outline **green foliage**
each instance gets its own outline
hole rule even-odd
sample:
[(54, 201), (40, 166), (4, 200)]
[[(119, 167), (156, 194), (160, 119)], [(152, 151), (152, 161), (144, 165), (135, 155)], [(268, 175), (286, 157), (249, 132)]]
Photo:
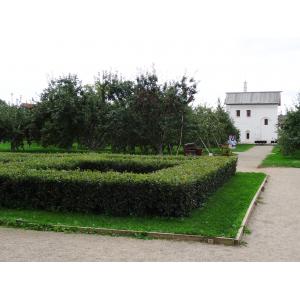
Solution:
[(85, 120), (82, 125), (83, 129), (80, 140), (80, 143), (90, 149), (94, 150), (103, 148), (107, 145), (111, 145), (117, 151), (125, 151), (127, 146), (134, 142), (136, 136), (133, 131), (135, 127), (134, 120), (135, 122), (134, 116), (132, 115), (130, 105), (134, 87), (134, 82), (130, 81), (125, 81), (116, 74), (108, 73), (104, 73), (102, 77), (98, 76), (95, 81), (94, 85), (86, 86), (84, 90), (86, 99), (84, 109)]
[(232, 152), (230, 148), (226, 146), (222, 146), (221, 150), (221, 154), (225, 156), (231, 156), (232, 154)]
[(238, 129), (234, 126), (233, 121), (225, 110), (224, 106), (221, 105), (220, 98), (218, 101), (218, 105), (215, 111), (216, 121), (216, 123), (214, 123), (215, 128), (216, 128), (218, 133), (217, 136), (222, 144), (224, 144), (228, 139), (229, 135), (235, 135), (237, 140), (238, 141), (240, 137), (240, 134)]
[(189, 215), (192, 210), (204, 203), (210, 193), (214, 191), (233, 175), (236, 169), (236, 157), (203, 157), (197, 158), (117, 155), (81, 154), (66, 154), (46, 155), (0, 153), (0, 206), (10, 208), (37, 209), (82, 212), (104, 213), (110, 215), (132, 215), (141, 216), (146, 215), (169, 216), (182, 216)]
[(272, 153), (267, 156), (263, 161), (261, 165), (263, 167), (289, 167), (294, 168), (292, 167), (300, 168), (300, 150), (296, 150), (296, 151), (289, 155), (283, 155), (283, 154), (279, 146), (273, 148)]
[(137, 146), (144, 153), (157, 153), (162, 154), (165, 147), (171, 154), (174, 146), (180, 146), (182, 142), (182, 132), (189, 104), (193, 102), (196, 91), (196, 84), (194, 80), (184, 77), (179, 81), (167, 82), (161, 85), (155, 73), (140, 74), (136, 79), (136, 82), (124, 81), (115, 76), (108, 84), (112, 91), (116, 89), (115, 96), (108, 99), (112, 103), (110, 119), (110, 143), (114, 151), (129, 152), (134, 153)]
[(24, 146), (24, 140), (28, 140), (30, 143), (30, 137), (29, 130), (31, 119), (31, 111), (25, 108), (20, 107), (16, 106), (11, 106), (7, 105), (4, 101), (0, 100), (0, 141), (4, 142), (9, 141), (11, 145), (11, 150), (15, 151)]
[(188, 127), (187, 133), (185, 139), (187, 141), (193, 141), (200, 145), (204, 148), (203, 141), (208, 148), (214, 147), (218, 147), (223, 144), (227, 142), (229, 135), (235, 135), (239, 140), (239, 133), (238, 129), (234, 126), (233, 122), (227, 113), (224, 109), (219, 102), (219, 103), (216, 109), (200, 105), (191, 110), (189, 114)]
[[(265, 177), (264, 173), (237, 173), (232, 177), (207, 200), (206, 204), (192, 211), (190, 217), (178, 218), (148, 217), (146, 218), (130, 216), (131, 217), (114, 217), (103, 215), (72, 213), (51, 212), (31, 210), (0, 209), (0, 225), (18, 227), (39, 230), (57, 230), (66, 231), (65, 226), (73, 226), (67, 230), (80, 231), (78, 227), (105, 228), (109, 229), (134, 230), (144, 232), (161, 232), (185, 234), (193, 234), (212, 237), (214, 236), (235, 237), (240, 227), (246, 212), (254, 196)], [(53, 225), (57, 225), (62, 227), (53, 227)]]
[(294, 154), (297, 150), (300, 150), (300, 93), (298, 97), (298, 102), (292, 110), (289, 110), (279, 124), (279, 136), (278, 143), (284, 155)]
[[(34, 142), (30, 143), (24, 141), (23, 144), (22, 148), (19, 149), (14, 152), (29, 153), (65, 153), (66, 149), (55, 147), (54, 146), (44, 147)], [(11, 152), (11, 143), (9, 142), (3, 142), (5, 143), (0, 143), (0, 152)], [(80, 153), (87, 152), (89, 151), (78, 146), (78, 144), (73, 144), (72, 149), (72, 150), (68, 152), (73, 152)]]
[(244, 228), (244, 234), (246, 235), (250, 235), (252, 232), (246, 225)]
[[(12, 148), (16, 150), (23, 146), (23, 142), (34, 142), (46, 147), (54, 147), (63, 148), (70, 152), (74, 142), (87, 150), (99, 151), (108, 147), (114, 152), (124, 153), (161, 154), (179, 154), (182, 150), (184, 143), (195, 142), (203, 148), (202, 140), (206, 143), (208, 147), (216, 147), (225, 142), (230, 134), (239, 134), (229, 117), (220, 103), (216, 109), (208, 108), (204, 106), (192, 107), (197, 91), (197, 84), (194, 79), (184, 76), (180, 79), (167, 82), (160, 82), (154, 71), (139, 74), (135, 80), (125, 80), (117, 74), (111, 73), (104, 73), (96, 78), (94, 84), (83, 86), (76, 75), (70, 75), (51, 80), (33, 109), (23, 109), (19, 107), (8, 107), (4, 102), (0, 102), (0, 130), (6, 124), (11, 124), (9, 130), (5, 129), (1, 131), (0, 141), (6, 141), (11, 142)], [(9, 110), (9, 114), (5, 111)]]
[(232, 150), (234, 151), (232, 152), (243, 152), (247, 151), (255, 146), (253, 145), (255, 144), (237, 144), (236, 148)]
[(34, 119), (32, 125), (32, 134), (35, 140), (40, 141), (43, 146), (48, 146), (52, 145), (67, 149), (71, 149), (73, 143), (78, 141), (82, 130), (82, 125), (84, 121), (84, 102), (85, 98), (83, 89), (77, 77), (73, 75), (69, 75), (55, 80), (51, 80), (48, 87), (43, 92), (41, 96), (41, 100), (34, 108)]

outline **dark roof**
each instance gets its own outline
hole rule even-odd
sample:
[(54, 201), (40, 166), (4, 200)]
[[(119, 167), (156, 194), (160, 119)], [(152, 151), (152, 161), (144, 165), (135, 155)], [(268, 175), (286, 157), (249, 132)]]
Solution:
[(226, 94), (225, 104), (233, 105), (254, 104), (273, 104), (280, 105), (281, 103), (281, 91), (269, 91), (267, 92), (234, 92), (226, 93)]
[(34, 107), (34, 104), (27, 103), (23, 103), (19, 105), (21, 106), (19, 107), (26, 108), (30, 109)]

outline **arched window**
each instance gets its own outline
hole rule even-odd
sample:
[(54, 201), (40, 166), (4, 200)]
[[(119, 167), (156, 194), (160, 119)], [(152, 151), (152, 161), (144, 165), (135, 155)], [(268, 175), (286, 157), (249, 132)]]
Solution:
[(249, 140), (250, 138), (250, 131), (248, 131), (250, 130), (246, 131), (246, 139)]
[(268, 119), (266, 117), (264, 120), (264, 125), (268, 125)]

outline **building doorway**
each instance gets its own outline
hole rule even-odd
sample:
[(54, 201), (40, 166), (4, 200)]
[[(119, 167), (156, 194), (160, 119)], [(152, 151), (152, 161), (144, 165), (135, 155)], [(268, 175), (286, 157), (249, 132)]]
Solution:
[(249, 141), (250, 139), (250, 132), (248, 129), (246, 132), (246, 141)]

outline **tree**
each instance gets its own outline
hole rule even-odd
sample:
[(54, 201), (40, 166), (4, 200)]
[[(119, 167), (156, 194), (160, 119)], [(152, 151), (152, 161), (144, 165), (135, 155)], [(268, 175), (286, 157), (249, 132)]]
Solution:
[(186, 138), (186, 142), (190, 142), (192, 141), (202, 146), (203, 146), (203, 141), (207, 147), (216, 147), (224, 143), (228, 140), (228, 135), (236, 135), (237, 138), (239, 138), (239, 131), (234, 125), (232, 120), (219, 101), (216, 109), (209, 107), (200, 105), (191, 110), (188, 115), (188, 127)]
[(82, 125), (82, 133), (80, 136), (80, 143), (81, 145), (93, 150), (102, 148), (106, 142), (106, 137), (108, 133), (108, 121), (109, 103), (107, 103), (106, 99), (101, 96), (95, 86), (91, 85), (86, 85), (84, 89), (85, 98), (83, 107), (84, 119)]
[(182, 77), (181, 81), (173, 81), (168, 83), (160, 84), (157, 76), (154, 72), (139, 75), (136, 80), (136, 84), (133, 99), (133, 110), (135, 118), (138, 124), (140, 143), (142, 148), (150, 147), (150, 149), (156, 153), (162, 154), (165, 146), (172, 150), (174, 144), (181, 145), (182, 141), (184, 125), (188, 107), (194, 100), (197, 86), (193, 78)]
[(30, 142), (29, 128), (31, 120), (31, 113), (28, 109), (16, 106), (11, 106), (7, 105), (4, 101), (0, 100), (0, 141), (6, 142), (10, 142), (12, 151), (15, 151), (24, 146), (24, 140)]
[(160, 82), (155, 71), (139, 74), (135, 81), (125, 80), (116, 73), (106, 72), (96, 78), (93, 84), (82, 86), (76, 75), (70, 75), (51, 80), (41, 95), (40, 100), (31, 110), (26, 110), (16, 107), (11, 107), (0, 101), (0, 140), (12, 141), (12, 148), (16, 149), (21, 146), (25, 140), (29, 143), (34, 140), (45, 146), (53, 145), (70, 150), (74, 142), (91, 150), (95, 150), (110, 146), (114, 152), (123, 152), (136, 153), (136, 152), (161, 154), (167, 152), (176, 155), (184, 142), (195, 142), (201, 146), (203, 141), (210, 147), (219, 145), (227, 141), (229, 135), (233, 134), (238, 137), (239, 133), (226, 111), (219, 101), (216, 109), (204, 106), (192, 107), (197, 91), (197, 84), (194, 79), (184, 76), (179, 80), (175, 80), (168, 82)]
[(300, 93), (299, 95), (295, 107), (290, 110), (288, 110), (286, 115), (279, 124), (278, 132), (279, 136), (278, 142), (282, 152), (286, 155), (291, 154), (300, 149)]
[(186, 142), (194, 142), (199, 145), (204, 146), (203, 142), (209, 147), (212, 145), (216, 145), (215, 137), (217, 133), (217, 129), (219, 126), (218, 121), (215, 116), (212, 108), (205, 106), (198, 105), (190, 112), (189, 119), (190, 128), (187, 136), (189, 140), (186, 140)]
[(103, 99), (110, 104), (106, 121), (109, 129), (109, 144), (111, 144), (113, 151), (134, 153), (137, 147), (143, 153), (162, 153), (165, 147), (171, 147), (179, 143), (183, 128), (182, 116), (186, 114), (186, 107), (193, 101), (196, 87), (193, 79), (188, 80), (185, 76), (181, 81), (177, 81), (161, 84), (155, 72), (147, 73), (138, 75), (135, 82), (121, 79), (117, 74), (105, 74), (101, 80), (97, 80), (95, 84), (99, 92), (99, 97)]
[(228, 140), (229, 135), (235, 135), (237, 140), (239, 140), (240, 134), (239, 130), (236, 128), (232, 120), (229, 115), (221, 104), (220, 99), (218, 99), (218, 103), (217, 107), (215, 111), (215, 114), (217, 121), (218, 126), (217, 127), (216, 137), (218, 138), (219, 142), (223, 144), (224, 143)]
[(181, 147), (187, 127), (187, 117), (190, 111), (190, 106), (195, 99), (195, 95), (197, 92), (197, 84), (193, 78), (189, 78), (189, 79), (185, 76), (183, 76), (180, 81), (174, 81), (168, 84), (165, 84), (164, 93), (166, 99), (167, 107), (167, 113), (165, 117), (164, 127), (165, 137), (165, 141), (171, 150), (173, 144), (177, 144), (176, 154), (178, 154), (179, 148)]
[(157, 153), (161, 153), (161, 141), (163, 137), (163, 132), (161, 124), (165, 110), (163, 106), (163, 93), (161, 85), (159, 84), (157, 75), (153, 72), (139, 75), (136, 79), (136, 84), (135, 86), (132, 104), (132, 111), (138, 125), (139, 133), (138, 135), (140, 147), (145, 150), (149, 146), (151, 150)]
[(114, 152), (135, 152), (135, 146), (139, 145), (139, 129), (137, 125), (137, 121), (133, 109), (134, 82), (129, 80), (125, 80), (117, 74), (109, 73), (103, 73), (101, 80), (99, 77), (95, 83), (95, 88), (99, 95), (108, 106), (106, 118), (106, 126), (107, 130), (106, 139), (108, 144), (110, 144)]
[(84, 104), (85, 98), (84, 91), (81, 84), (76, 75), (68, 75), (55, 80), (51, 80), (46, 88), (41, 95), (40, 101), (34, 109), (34, 119), (32, 127), (33, 136), (37, 140), (44, 146), (54, 145), (60, 147), (70, 150), (74, 142), (77, 142), (82, 134), (84, 119)]

